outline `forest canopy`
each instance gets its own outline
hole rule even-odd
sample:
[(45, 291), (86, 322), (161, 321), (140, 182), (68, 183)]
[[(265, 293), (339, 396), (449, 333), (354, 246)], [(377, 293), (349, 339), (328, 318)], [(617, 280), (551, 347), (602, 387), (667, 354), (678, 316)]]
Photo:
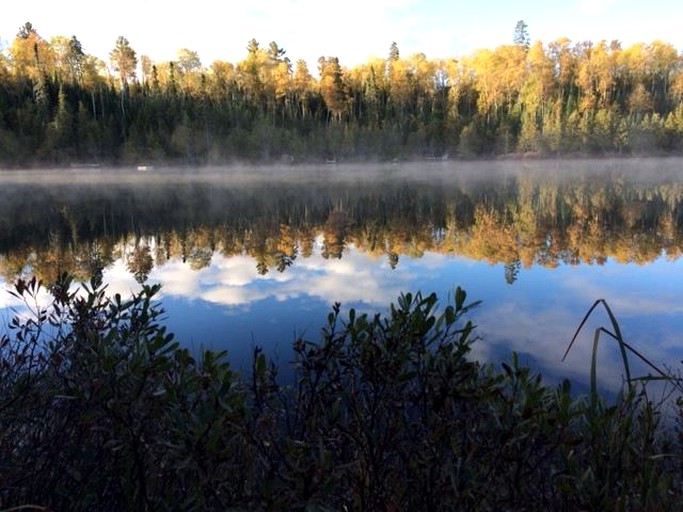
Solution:
[(44, 38), (27, 22), (0, 56), (0, 167), (89, 163), (156, 163), (215, 164), (237, 161), (278, 162), (463, 158), (515, 155), (538, 156), (667, 153), (679, 153), (683, 147), (683, 56), (668, 42), (637, 43), (625, 48), (617, 41), (573, 42), (563, 37), (547, 43), (529, 40), (526, 24), (519, 22), (511, 44), (477, 50), (466, 56), (432, 60), (423, 54), (402, 55), (396, 42), (389, 44), (386, 59), (372, 57), (362, 64), (346, 68), (335, 56), (321, 56), (314, 70), (302, 59), (293, 61), (275, 41), (265, 46), (253, 39), (246, 44), (244, 60), (234, 63), (218, 60), (205, 67), (196, 51), (179, 48), (175, 62), (157, 62), (137, 53), (125, 36), (117, 38), (105, 60), (86, 53), (77, 36)]

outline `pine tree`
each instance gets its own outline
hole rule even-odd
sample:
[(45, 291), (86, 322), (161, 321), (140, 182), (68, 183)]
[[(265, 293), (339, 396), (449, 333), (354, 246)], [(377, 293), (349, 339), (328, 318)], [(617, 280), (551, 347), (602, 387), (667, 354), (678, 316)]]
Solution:
[(528, 50), (530, 46), (530, 39), (528, 31), (528, 25), (523, 20), (519, 20), (516, 25), (514, 31), (514, 36), (513, 40), (514, 44), (522, 46), (526, 50)]
[(390, 46), (389, 54), (388, 59), (393, 62), (397, 61), (400, 57), (399, 49), (397, 44), (396, 42), (392, 42)]

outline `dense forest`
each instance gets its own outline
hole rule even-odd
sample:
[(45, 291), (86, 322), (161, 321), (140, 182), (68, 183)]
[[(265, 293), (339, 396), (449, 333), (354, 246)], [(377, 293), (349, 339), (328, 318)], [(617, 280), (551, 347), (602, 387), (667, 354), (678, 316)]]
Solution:
[(40, 164), (160, 163), (213, 164), (235, 161), (281, 162), (489, 157), (495, 155), (563, 155), (669, 153), (683, 150), (683, 58), (673, 45), (658, 40), (623, 48), (619, 41), (573, 42), (563, 37), (546, 44), (530, 41), (525, 23), (519, 22), (512, 43), (457, 58), (431, 60), (421, 53), (403, 57), (396, 43), (391, 44), (386, 58), (373, 58), (363, 64), (345, 68), (337, 57), (321, 57), (313, 71), (303, 59), (292, 62), (276, 41), (262, 47), (255, 39), (248, 42), (244, 59), (236, 64), (217, 60), (206, 68), (195, 51), (180, 48), (175, 62), (154, 62), (144, 54), (139, 56), (125, 37), (118, 37), (106, 62), (87, 53), (76, 36), (45, 39), (27, 22), (0, 55), (0, 166), (13, 167)]
[(283, 272), (299, 259), (318, 254), (326, 259), (342, 258), (349, 246), (373, 257), (386, 258), (392, 266), (400, 265), (402, 257), (418, 258), (428, 252), (455, 254), (505, 265), (505, 279), (511, 284), (521, 269), (537, 265), (552, 267), (564, 264), (602, 264), (609, 258), (622, 262), (648, 263), (663, 255), (679, 259), (683, 245), (683, 183), (660, 179), (667, 169), (658, 167), (659, 180), (654, 184), (620, 171), (605, 169), (593, 176), (575, 176), (567, 165), (539, 179), (534, 173), (505, 175), (505, 169), (474, 181), (459, 162), (459, 175), (440, 182), (436, 168), (443, 163), (420, 166), (430, 182), (401, 179), (400, 170), (385, 180), (368, 180), (368, 170), (363, 166), (363, 180), (316, 181), (314, 174), (302, 179), (275, 180), (269, 175), (249, 183), (192, 178), (165, 173), (129, 182), (132, 176), (119, 173), (80, 183), (76, 173), (68, 183), (45, 186), (30, 183), (18, 184), (4, 183), (0, 191), (0, 275), (8, 282), (34, 274), (45, 282), (54, 282), (63, 271), (85, 280), (121, 257), (137, 280), (144, 283), (152, 269), (177, 257), (195, 271), (208, 266), (215, 255), (231, 256), (245, 254), (252, 257), (259, 273)]

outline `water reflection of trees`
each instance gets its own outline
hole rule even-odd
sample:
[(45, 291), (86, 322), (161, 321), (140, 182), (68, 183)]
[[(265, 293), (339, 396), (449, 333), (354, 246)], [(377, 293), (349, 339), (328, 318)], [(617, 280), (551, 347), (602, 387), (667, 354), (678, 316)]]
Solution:
[(680, 257), (683, 219), (683, 185), (676, 182), (647, 183), (612, 174), (610, 181), (593, 177), (535, 179), (527, 175), (512, 175), (495, 183), (487, 181), (446, 180), (431, 184), (405, 180), (378, 182), (290, 183), (271, 182), (259, 185), (211, 184), (194, 183), (146, 186), (121, 185), (104, 187), (69, 185), (43, 187), (28, 185), (3, 190), (0, 205), (0, 267), (6, 280), (29, 272), (49, 281), (65, 270), (83, 278), (121, 258), (138, 281), (144, 281), (154, 265), (159, 266), (172, 258), (179, 258), (195, 271), (208, 266), (215, 252), (228, 256), (244, 254), (254, 257), (259, 272), (284, 271), (298, 260), (317, 253), (326, 258), (341, 258), (349, 245), (375, 257), (385, 257), (392, 266), (400, 265), (400, 256), (421, 257), (427, 250), (504, 264), (506, 280), (513, 283), (521, 267), (536, 265), (552, 267), (562, 264), (603, 264), (609, 257), (621, 262), (647, 263), (664, 253), (670, 258)]

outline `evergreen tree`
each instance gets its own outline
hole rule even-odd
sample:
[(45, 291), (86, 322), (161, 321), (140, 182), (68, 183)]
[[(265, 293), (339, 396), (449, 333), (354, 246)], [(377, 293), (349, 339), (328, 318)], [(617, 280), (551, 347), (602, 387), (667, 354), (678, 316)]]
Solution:
[(74, 35), (69, 39), (66, 57), (66, 63), (67, 63), (70, 75), (70, 80), (75, 83), (80, 82), (83, 75), (85, 60), (86, 57), (80, 42)]
[(48, 126), (46, 142), (48, 152), (54, 155), (58, 160), (62, 160), (73, 153), (73, 139), (75, 132), (73, 110), (65, 92), (64, 86), (60, 86), (57, 98), (57, 104), (55, 114), (53, 119)]
[(341, 122), (341, 118), (346, 109), (346, 103), (347, 97), (343, 81), (342, 70), (337, 57), (328, 57), (330, 58), (321, 57), (319, 60), (319, 68), (321, 92), (329, 113), (333, 116), (337, 123)]
[(398, 60), (400, 57), (399, 49), (397, 44), (396, 42), (392, 42), (390, 46), (388, 59), (393, 62)]
[(528, 31), (528, 26), (524, 20), (520, 20), (515, 24), (514, 35), (513, 40), (514, 44), (521, 46), (526, 50), (528, 50), (530, 46), (530, 39)]
[(267, 53), (269, 60), (273, 63), (277, 63), (282, 62), (286, 51), (278, 46), (278, 45), (275, 41), (271, 41), (269, 45)]
[(26, 40), (38, 35), (36, 30), (30, 22), (26, 22), (25, 24), (21, 26), (17, 34), (17, 38)]

